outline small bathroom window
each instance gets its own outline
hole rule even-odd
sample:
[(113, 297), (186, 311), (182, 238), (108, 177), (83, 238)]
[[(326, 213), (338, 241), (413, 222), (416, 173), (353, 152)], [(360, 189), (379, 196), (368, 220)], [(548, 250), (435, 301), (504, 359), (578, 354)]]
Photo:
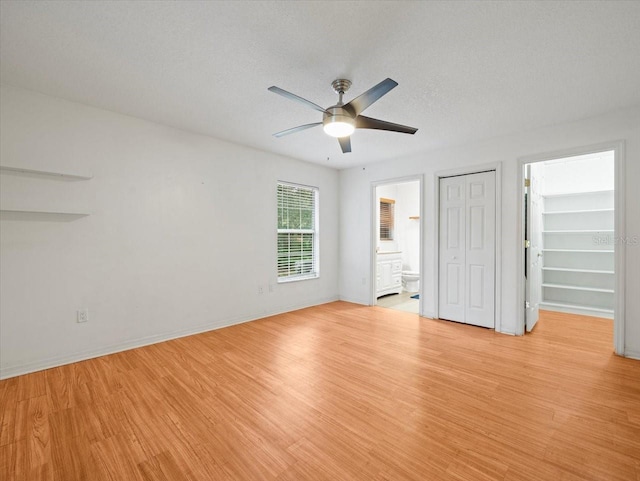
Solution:
[(394, 213), (395, 199), (380, 198), (379, 208), (380, 210), (380, 240), (386, 241), (390, 241), (394, 239)]

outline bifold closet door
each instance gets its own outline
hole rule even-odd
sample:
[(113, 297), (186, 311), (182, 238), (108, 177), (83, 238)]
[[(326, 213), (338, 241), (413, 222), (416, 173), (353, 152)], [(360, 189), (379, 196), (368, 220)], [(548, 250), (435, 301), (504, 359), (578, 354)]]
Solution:
[(446, 319), (491, 328), (495, 328), (495, 171), (440, 179), (439, 278), (439, 318)]

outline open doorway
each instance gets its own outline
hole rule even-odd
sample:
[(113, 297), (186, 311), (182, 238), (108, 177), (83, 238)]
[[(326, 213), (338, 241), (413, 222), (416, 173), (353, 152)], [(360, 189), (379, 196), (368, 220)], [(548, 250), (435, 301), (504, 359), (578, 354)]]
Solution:
[[(524, 248), (523, 258), (524, 280), (524, 332), (532, 332), (539, 321), (579, 325), (588, 322), (596, 323), (607, 338), (613, 338), (618, 288), (616, 225), (620, 223), (616, 207), (617, 201), (616, 184), (616, 150), (612, 149), (583, 154), (559, 156), (523, 163), (523, 226)], [(578, 334), (573, 328), (573, 336)]]
[(374, 185), (373, 217), (375, 224), (373, 244), (374, 289), (372, 304), (388, 308), (420, 314), (421, 274), (421, 178), (412, 179), (391, 181)]

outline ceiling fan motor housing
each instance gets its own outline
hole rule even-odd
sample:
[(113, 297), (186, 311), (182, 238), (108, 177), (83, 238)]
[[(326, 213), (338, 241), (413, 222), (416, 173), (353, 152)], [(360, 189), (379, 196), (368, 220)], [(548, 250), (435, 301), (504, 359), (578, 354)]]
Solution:
[(334, 106), (326, 109), (326, 113), (323, 114), (323, 124), (334, 122), (344, 122), (348, 123), (355, 124), (355, 119), (353, 113), (346, 109), (341, 106)]
[[(324, 129), (329, 135), (341, 137), (345, 135), (344, 133), (340, 135), (336, 133), (332, 133), (332, 131), (338, 132), (345, 132), (344, 129), (347, 128), (346, 136), (351, 134), (355, 128), (355, 118), (351, 112), (341, 106), (336, 105), (327, 109), (323, 116), (323, 125)], [(345, 124), (351, 126), (346, 128)], [(341, 130), (334, 130), (339, 129)]]

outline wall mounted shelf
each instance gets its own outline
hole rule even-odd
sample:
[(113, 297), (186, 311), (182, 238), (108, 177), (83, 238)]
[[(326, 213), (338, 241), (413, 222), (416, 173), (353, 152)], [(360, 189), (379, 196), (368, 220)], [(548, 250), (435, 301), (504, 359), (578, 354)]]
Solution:
[(573, 268), (551, 267), (543, 267), (542, 270), (545, 271), (571, 272), (581, 273), (604, 274), (612, 275), (615, 272), (612, 270), (605, 270), (591, 269)]
[(45, 171), (37, 169), (32, 169), (2, 165), (0, 165), (0, 172), (19, 174), (23, 174), (31, 176), (36, 176), (53, 178), (57, 178), (61, 180), (77, 181), (84, 180), (90, 180), (94, 176), (88, 175), (83, 175), (72, 173)]
[(17, 214), (26, 214), (49, 215), (53, 215), (76, 216), (89, 216), (89, 213), (73, 212), (50, 211), (18, 209), (0, 209), (0, 212), (4, 213)]
[(608, 233), (613, 234), (615, 230), (600, 229), (602, 230), (545, 230), (541, 232), (544, 234), (570, 234), (591, 233), (597, 234), (600, 233)]
[[(90, 215), (89, 213), (81, 212), (70, 212), (47, 210), (15, 209), (2, 208), (0, 211), (0, 220), (6, 220), (29, 221), (42, 221), (65, 222), (76, 220)], [(85, 181), (93, 178), (89, 175), (82, 175), (74, 173), (58, 172), (3, 165), (0, 165), (0, 173), (14, 175), (29, 177), (37, 177), (50, 180), (75, 181)]]
[(574, 210), (552, 211), (546, 211), (541, 214), (546, 215), (556, 215), (577, 214), (587, 214), (601, 212), (609, 212), (613, 213), (615, 209), (582, 209), (580, 210)]
[(564, 284), (555, 284), (543, 283), (541, 287), (560, 289), (566, 289), (583, 291), (592, 292), (599, 292), (612, 293), (615, 291), (612, 289), (598, 288), (581, 286)]
[(597, 250), (583, 249), (541, 249), (545, 252), (553, 252), (576, 253), (614, 253), (614, 250), (607, 250), (601, 249)]
[(586, 315), (602, 314), (609, 315), (606, 317), (612, 317), (614, 312), (613, 309), (602, 308), (573, 304), (562, 302), (543, 302), (540, 306), (541, 309), (560, 310), (561, 312), (578, 313)]
[(47, 222), (71, 222), (91, 215), (87, 213), (73, 212), (41, 211), (10, 209), (0, 209), (0, 220), (4, 221)]
[(612, 194), (613, 191), (606, 189), (603, 190), (599, 190), (579, 192), (567, 193), (545, 194), (544, 193), (544, 197), (549, 199), (560, 198), (564, 199), (574, 197), (582, 197), (589, 196), (591, 197), (605, 194)]

